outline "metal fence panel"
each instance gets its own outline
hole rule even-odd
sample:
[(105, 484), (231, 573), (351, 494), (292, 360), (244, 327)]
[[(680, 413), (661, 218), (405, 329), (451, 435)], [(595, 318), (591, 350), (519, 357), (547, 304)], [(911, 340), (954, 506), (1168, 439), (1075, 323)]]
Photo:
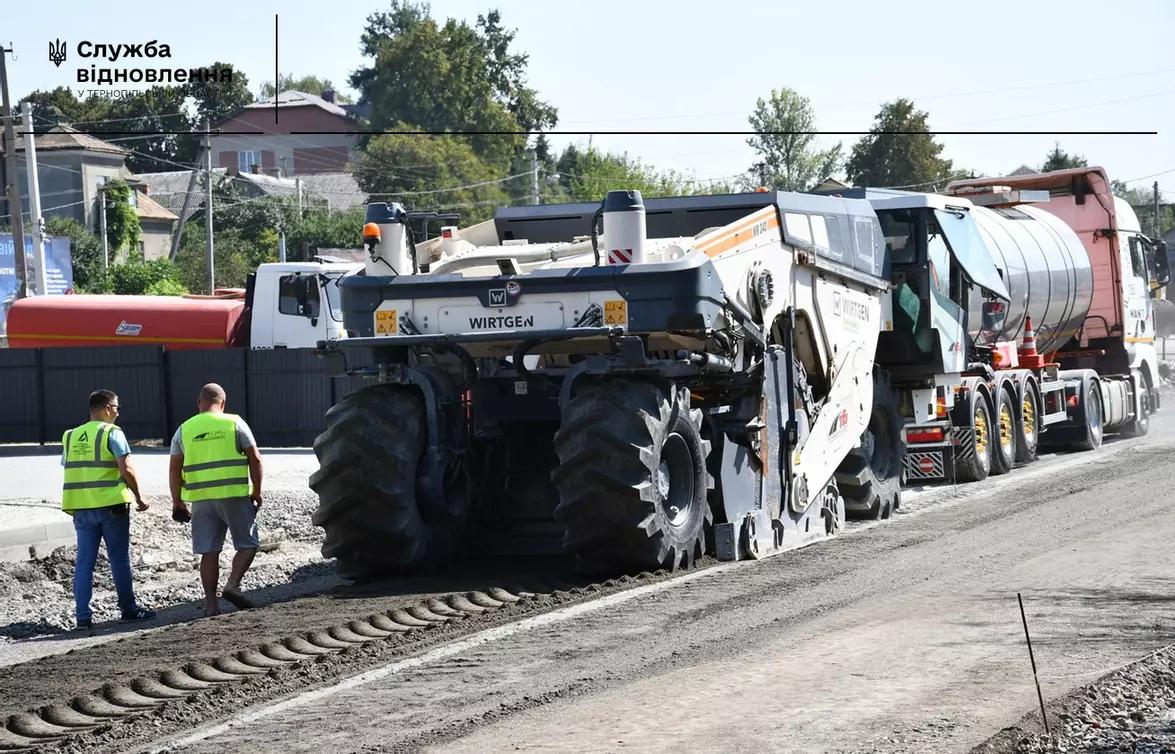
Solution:
[[(325, 362), (306, 350), (251, 350), (246, 348), (168, 351), (162, 346), (113, 346), (30, 349), (0, 349), (0, 389), (6, 403), (0, 413), (0, 443), (58, 443), (64, 431), (85, 421), (87, 395), (103, 387), (119, 394), (121, 410), (119, 421), (131, 441), (157, 440), (167, 443), (178, 426), (197, 411), (196, 402), (201, 386), (214, 381), (226, 390), (228, 411), (242, 415), (252, 428), (260, 445), (271, 447), (309, 447), (323, 428), (325, 411), (351, 391), (374, 382), (374, 376), (328, 377)], [(366, 364), (370, 354), (352, 354), (355, 364)]]
[(305, 349), (251, 350), (246, 353), (245, 362), (250, 424), (259, 445), (275, 447), (309, 447), (324, 425), (323, 418), (332, 403), (332, 381), (327, 375), (324, 362)]
[(171, 437), (179, 425), (198, 412), (197, 401), (201, 388), (208, 383), (218, 383), (226, 391), (226, 410), (240, 415), (251, 424), (245, 378), (245, 349), (169, 350), (166, 355), (167, 365), (167, 395), (168, 413), (166, 442), (170, 442)]
[(95, 389), (108, 389), (119, 395), (120, 415), (118, 422), (130, 441), (163, 438), (166, 430), (166, 407), (164, 397), (163, 346), (136, 345), (130, 346), (40, 348), (42, 354), (46, 442), (59, 442), (63, 432), (88, 420), (87, 398)]
[(4, 404), (0, 411), (0, 443), (38, 443), (44, 431), (43, 405), (41, 380), (40, 351), (31, 349), (7, 349), (0, 349), (0, 396)]

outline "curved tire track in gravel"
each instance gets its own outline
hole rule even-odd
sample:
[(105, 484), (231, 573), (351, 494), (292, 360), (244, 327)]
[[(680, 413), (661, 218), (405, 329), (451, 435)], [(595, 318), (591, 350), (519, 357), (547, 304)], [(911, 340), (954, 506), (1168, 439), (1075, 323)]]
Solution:
[[(90, 692), (47, 703), (24, 712), (9, 715), (0, 728), (0, 752), (69, 752), (132, 746), (197, 725), (223, 709), (230, 696), (227, 687), (248, 683), (250, 688), (230, 694), (236, 697), (246, 696), (254, 703), (358, 672), (369, 667), (474, 632), (674, 576), (667, 570), (591, 584), (557, 575), (521, 577), (506, 585), (435, 595), (353, 619), (170, 666), (161, 666), (149, 672), (106, 683)], [(25, 667), (20, 675), (27, 680), (32, 669)], [(717, 561), (708, 560), (699, 567), (712, 567)], [(29, 665), (44, 664), (49, 657)]]

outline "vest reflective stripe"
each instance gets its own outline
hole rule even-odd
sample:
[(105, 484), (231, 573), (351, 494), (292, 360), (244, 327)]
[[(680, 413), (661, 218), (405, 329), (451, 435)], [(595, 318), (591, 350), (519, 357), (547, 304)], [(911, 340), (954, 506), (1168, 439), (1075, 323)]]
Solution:
[(184, 502), (194, 503), (203, 500), (248, 497), (252, 490), (247, 459), (238, 449), (236, 439), (237, 426), (235, 416), (230, 414), (201, 413), (187, 420), (181, 427), (181, 440), (183, 445), (184, 459), (181, 497)]
[(118, 427), (101, 421), (92, 421), (63, 433), (63, 442), (65, 461), (62, 500), (62, 509), (67, 511), (105, 507), (133, 502), (134, 497), (121, 476), (117, 460), (108, 447), (108, 433)]

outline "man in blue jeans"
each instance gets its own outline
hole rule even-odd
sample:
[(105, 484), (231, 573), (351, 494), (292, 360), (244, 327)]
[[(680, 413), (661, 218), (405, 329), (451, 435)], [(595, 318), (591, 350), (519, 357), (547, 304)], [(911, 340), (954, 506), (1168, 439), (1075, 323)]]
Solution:
[(123, 621), (150, 620), (156, 613), (138, 606), (133, 588), (130, 558), (130, 502), (136, 502), (138, 511), (145, 511), (149, 507), (142, 499), (134, 470), (130, 462), (130, 449), (123, 432), (114, 422), (119, 412), (119, 398), (110, 390), (96, 390), (89, 397), (90, 421), (63, 433), (62, 465), (64, 470), (62, 509), (73, 517), (78, 546), (73, 585), (78, 629), (92, 629), (91, 601), (94, 571), (101, 541), (105, 543)]

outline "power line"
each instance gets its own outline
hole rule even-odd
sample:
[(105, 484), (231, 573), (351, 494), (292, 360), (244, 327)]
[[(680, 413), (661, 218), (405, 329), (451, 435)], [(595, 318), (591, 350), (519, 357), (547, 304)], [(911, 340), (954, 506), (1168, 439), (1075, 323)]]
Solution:
[[(958, 93), (928, 95), (906, 98), (915, 102), (1037, 89), (1121, 79), (1175, 72), (1175, 68), (1093, 78), (989, 89)], [(608, 122), (649, 121), (691, 119), (714, 117), (725, 117), (749, 114), (745, 112), (694, 113), (666, 116), (645, 116), (563, 121), (568, 124), (582, 124)], [(870, 106), (879, 104), (880, 100), (872, 100), (847, 103), (813, 103), (813, 109), (826, 109)]]

